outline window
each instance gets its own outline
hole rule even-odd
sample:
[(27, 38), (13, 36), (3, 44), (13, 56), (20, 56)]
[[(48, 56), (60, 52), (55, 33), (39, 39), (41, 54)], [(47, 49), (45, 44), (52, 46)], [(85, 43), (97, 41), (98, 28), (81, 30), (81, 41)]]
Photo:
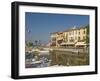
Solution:
[(85, 30), (84, 29), (83, 34), (85, 34)]
[(79, 30), (79, 34), (80, 36), (80, 32)]
[(80, 37), (78, 37), (78, 41), (80, 41)]
[(70, 42), (74, 42), (74, 40), (72, 36), (70, 39)]

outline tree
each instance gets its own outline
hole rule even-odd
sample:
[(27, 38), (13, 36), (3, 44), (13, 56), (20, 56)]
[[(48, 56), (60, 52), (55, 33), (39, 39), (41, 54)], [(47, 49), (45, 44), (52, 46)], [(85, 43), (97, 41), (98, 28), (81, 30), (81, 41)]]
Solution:
[(89, 44), (89, 31), (90, 33), (89, 29), (89, 25), (86, 26), (86, 32), (87, 30), (86, 35), (86, 44)]
[(35, 45), (38, 45), (38, 41), (36, 39), (35, 41)]
[(27, 45), (28, 47), (32, 47), (33, 45), (33, 43), (32, 42), (28, 42)]
[(37, 41), (39, 42), (39, 45), (41, 45), (41, 40)]

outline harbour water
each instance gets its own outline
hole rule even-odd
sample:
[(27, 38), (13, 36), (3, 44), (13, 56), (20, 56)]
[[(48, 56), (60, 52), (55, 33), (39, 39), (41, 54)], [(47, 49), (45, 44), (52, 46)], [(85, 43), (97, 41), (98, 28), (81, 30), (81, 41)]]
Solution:
[(25, 55), (26, 55), (25, 58), (25, 67), (28, 68), (40, 68), (52, 66), (74, 66), (85, 65), (89, 65), (89, 52), (85, 49), (73, 49), (75, 50), (71, 49), (69, 50), (67, 49), (55, 49), (51, 51), (49, 50), (42, 51), (44, 50), (37, 52), (30, 52), (32, 53), (26, 52)]
[(49, 67), (51, 63), (51, 60), (49, 52), (41, 52), (37, 54), (38, 53), (33, 52), (31, 53), (26, 53), (25, 63), (26, 61), (25, 66), (27, 68), (38, 68), (45, 67)]

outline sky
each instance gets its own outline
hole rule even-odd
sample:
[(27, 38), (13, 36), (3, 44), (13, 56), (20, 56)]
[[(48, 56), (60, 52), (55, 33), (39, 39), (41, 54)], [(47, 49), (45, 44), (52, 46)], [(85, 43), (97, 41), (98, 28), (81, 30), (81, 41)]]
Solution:
[(30, 41), (34, 43), (35, 40), (39, 40), (44, 44), (48, 43), (50, 40), (50, 33), (61, 31), (64, 31), (68, 29), (73, 28), (74, 26), (78, 27), (88, 25), (89, 23), (89, 16), (87, 15), (80, 15), (64, 14), (60, 14), (44, 13), (40, 13), (26, 12), (25, 15), (25, 39), (26, 41)]

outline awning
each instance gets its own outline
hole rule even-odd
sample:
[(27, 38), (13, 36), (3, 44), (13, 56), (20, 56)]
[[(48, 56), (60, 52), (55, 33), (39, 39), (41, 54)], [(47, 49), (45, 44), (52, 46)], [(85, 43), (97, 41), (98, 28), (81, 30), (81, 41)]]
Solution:
[(77, 46), (85, 46), (88, 45), (84, 42), (78, 42), (74, 45)]
[(74, 43), (72, 42), (63, 43), (65, 42), (61, 43), (61, 45), (74, 45)]

